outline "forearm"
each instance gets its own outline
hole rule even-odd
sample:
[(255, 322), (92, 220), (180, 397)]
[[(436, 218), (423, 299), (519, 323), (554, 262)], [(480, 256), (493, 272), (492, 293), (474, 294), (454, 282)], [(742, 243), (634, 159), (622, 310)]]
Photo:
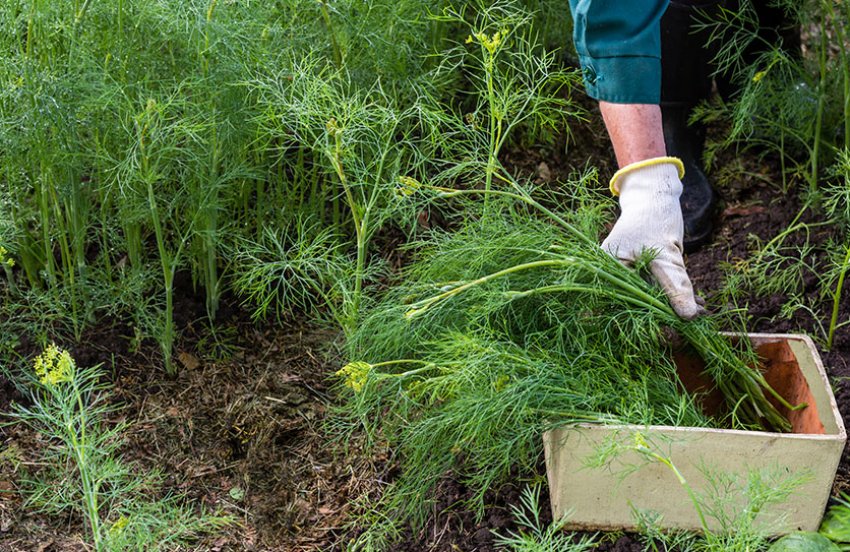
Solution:
[(666, 156), (666, 150), (662, 127), (661, 111), (659, 105), (641, 104), (622, 104), (599, 101), (600, 110), (613, 146), (619, 167), (622, 168), (633, 163), (648, 159)]

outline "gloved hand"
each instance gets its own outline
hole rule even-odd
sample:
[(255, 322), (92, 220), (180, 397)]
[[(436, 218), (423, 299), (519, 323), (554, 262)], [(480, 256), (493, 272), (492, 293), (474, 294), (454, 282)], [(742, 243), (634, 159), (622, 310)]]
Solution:
[(683, 231), (683, 219), (679, 200), (682, 190), (683, 165), (679, 159), (670, 157), (660, 157), (628, 165), (617, 172), (611, 180), (611, 191), (620, 197), (621, 214), (609, 235), (602, 244), (603, 248), (628, 266), (647, 249), (658, 251), (650, 265), (650, 271), (666, 293), (674, 310), (681, 318), (691, 320), (706, 311), (695, 298), (692, 284), (685, 269), (682, 253)]

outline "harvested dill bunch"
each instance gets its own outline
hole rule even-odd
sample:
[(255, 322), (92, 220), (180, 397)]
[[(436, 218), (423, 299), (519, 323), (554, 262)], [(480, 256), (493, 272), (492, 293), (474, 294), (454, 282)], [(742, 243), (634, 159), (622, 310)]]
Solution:
[[(540, 459), (541, 433), (550, 427), (581, 423), (787, 428), (787, 422), (764, 397), (762, 375), (747, 365), (756, 359), (751, 353), (743, 358), (716, 329), (716, 321), (707, 317), (689, 322), (678, 319), (661, 291), (634, 270), (625, 267), (597, 246), (599, 209), (559, 213), (545, 207), (515, 182), (511, 191), (493, 191), (488, 215), (470, 219), (455, 232), (438, 232), (418, 246), (419, 257), (408, 268), (401, 281), (373, 306), (349, 343), (352, 360), (370, 363), (371, 368), (345, 409), (346, 415), (382, 436), (397, 453), (402, 471), (385, 496), (389, 508), (405, 520), (422, 516), (435, 484), (450, 470), (475, 491), (476, 506), (482, 506), (485, 491), (517, 467), (528, 473)], [(663, 331), (671, 327), (705, 359), (707, 372), (726, 399), (728, 414), (722, 419), (710, 419), (680, 386)], [(443, 197), (479, 194), (478, 190), (439, 191)]]

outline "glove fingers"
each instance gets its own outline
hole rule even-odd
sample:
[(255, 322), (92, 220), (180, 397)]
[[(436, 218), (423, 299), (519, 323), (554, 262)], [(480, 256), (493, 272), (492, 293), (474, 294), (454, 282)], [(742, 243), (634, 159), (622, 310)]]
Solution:
[(650, 270), (668, 297), (670, 303), (677, 315), (686, 320), (691, 320), (706, 312), (704, 308), (697, 301), (694, 293), (692, 284), (685, 269), (681, 255), (670, 255), (674, 258), (660, 257), (650, 263)]
[(631, 268), (634, 264), (634, 255), (625, 248), (621, 247), (620, 243), (610, 235), (601, 244), (602, 249), (606, 251), (610, 255), (621, 262), (624, 266)]

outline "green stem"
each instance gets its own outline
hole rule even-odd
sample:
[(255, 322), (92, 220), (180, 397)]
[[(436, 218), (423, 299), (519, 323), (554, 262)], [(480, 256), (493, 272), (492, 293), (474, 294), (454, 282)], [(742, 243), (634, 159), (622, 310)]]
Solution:
[[(839, 48), (839, 64), (842, 70), (843, 82), (843, 103), (844, 125), (844, 148), (850, 150), (850, 69), (847, 50), (845, 43), (847, 37), (844, 25), (847, 21), (842, 22), (840, 18), (836, 15), (832, 0), (826, 0), (824, 3), (829, 13), (835, 37), (835, 43), (837, 43)], [(848, 10), (846, 15), (850, 16), (850, 6), (845, 1), (845, 8)]]
[(817, 87), (818, 97), (814, 134), (814, 139), (811, 157), (810, 192), (817, 192), (820, 145), (823, 121), (823, 114), (825, 106), (826, 94), (824, 89), (826, 82), (827, 65), (826, 61), (828, 45), (827, 38), (824, 25), (820, 40), (820, 53), (819, 57), (820, 79)]
[(49, 209), (50, 197), (50, 193), (46, 179), (47, 170), (42, 161), (40, 169), (41, 178), (35, 179), (39, 184), (39, 191), (38, 195), (42, 232), (42, 242), (45, 257), (44, 262), (49, 286), (55, 291), (57, 284), (57, 279), (52, 247), (51, 246), (52, 242), (50, 238), (50, 213)]
[(342, 162), (342, 129), (333, 129), (334, 148), (330, 155), (330, 160), (344, 191), (344, 196), (352, 217), (355, 233), (357, 252), (354, 279), (354, 285), (353, 296), (345, 316), (344, 330), (348, 335), (354, 330), (358, 318), (362, 291), (362, 285), (365, 274), (365, 263), (367, 244), (367, 227), (369, 215), (369, 209), (365, 209), (362, 215), (360, 206), (355, 199), (347, 178)]
[(573, 258), (563, 258), (554, 260), (543, 260), (520, 264), (476, 279), (437, 295), (414, 303), (411, 308), (404, 314), (408, 318), (412, 318), (422, 313), (432, 306), (455, 295), (459, 294), (471, 288), (488, 282), (492, 280), (518, 272), (538, 268), (560, 266), (568, 266), (579, 261)]
[(90, 3), (90, 0), (84, 0), (83, 4), (77, 12), (75, 16), (74, 22), (74, 26), (77, 27), (81, 22), (86, 13)]
[(850, 265), (850, 244), (848, 244), (846, 253), (842, 263), (839, 276), (838, 281), (832, 295), (833, 297), (833, 303), (826, 349), (831, 349), (833, 344), (834, 336), (837, 326), (842, 293), (846, 274)]
[[(490, 192), (491, 190), (493, 176), (495, 172), (497, 163), (498, 143), (497, 133), (501, 122), (497, 119), (495, 105), (496, 97), (495, 99), (494, 74), (494, 55), (485, 50), (485, 61), (484, 66), (486, 78), (488, 105), (489, 122), (488, 143), (488, 158), (485, 176), (485, 193)], [(489, 195), (484, 195), (484, 209), (482, 218), (486, 219), (488, 211)]]
[(173, 338), (174, 334), (173, 321), (173, 290), (174, 260), (169, 255), (166, 247), (165, 238), (157, 205), (153, 184), (154, 179), (149, 167), (149, 161), (146, 150), (145, 137), (147, 126), (142, 129), (139, 143), (142, 171), (147, 188), (149, 212), (153, 223), (165, 288), (166, 300), (166, 309), (163, 328), (160, 337), (160, 344), (163, 355), (166, 371), (169, 376), (176, 376), (176, 369), (172, 360)]
[(661, 455), (644, 446), (636, 446), (634, 450), (655, 460), (668, 467), (674, 474), (678, 481), (685, 489), (697, 513), (704, 532), (707, 534), (710, 530), (703, 512), (699, 501), (692, 488), (677, 467), (673, 464), (672, 460)]
[[(78, 423), (74, 424), (74, 420), (67, 420), (64, 428), (70, 441), (71, 449), (80, 477), (86, 514), (89, 523), (96, 552), (103, 550), (103, 545), (100, 524), (97, 481), (92, 481), (91, 467), (88, 461), (87, 450), (89, 446), (86, 435), (87, 420), (86, 416), (87, 410), (83, 404), (81, 392), (75, 375), (71, 383), (71, 391), (77, 404), (78, 412)], [(63, 404), (67, 404), (66, 398), (60, 394), (56, 399)], [(77, 432), (75, 429), (75, 425), (79, 427)]]
[(326, 1), (320, 1), (320, 7), (325, 24), (330, 38), (332, 48), (335, 67), (338, 69), (342, 69), (342, 57), (341, 50), (337, 41), (334, 29)]

